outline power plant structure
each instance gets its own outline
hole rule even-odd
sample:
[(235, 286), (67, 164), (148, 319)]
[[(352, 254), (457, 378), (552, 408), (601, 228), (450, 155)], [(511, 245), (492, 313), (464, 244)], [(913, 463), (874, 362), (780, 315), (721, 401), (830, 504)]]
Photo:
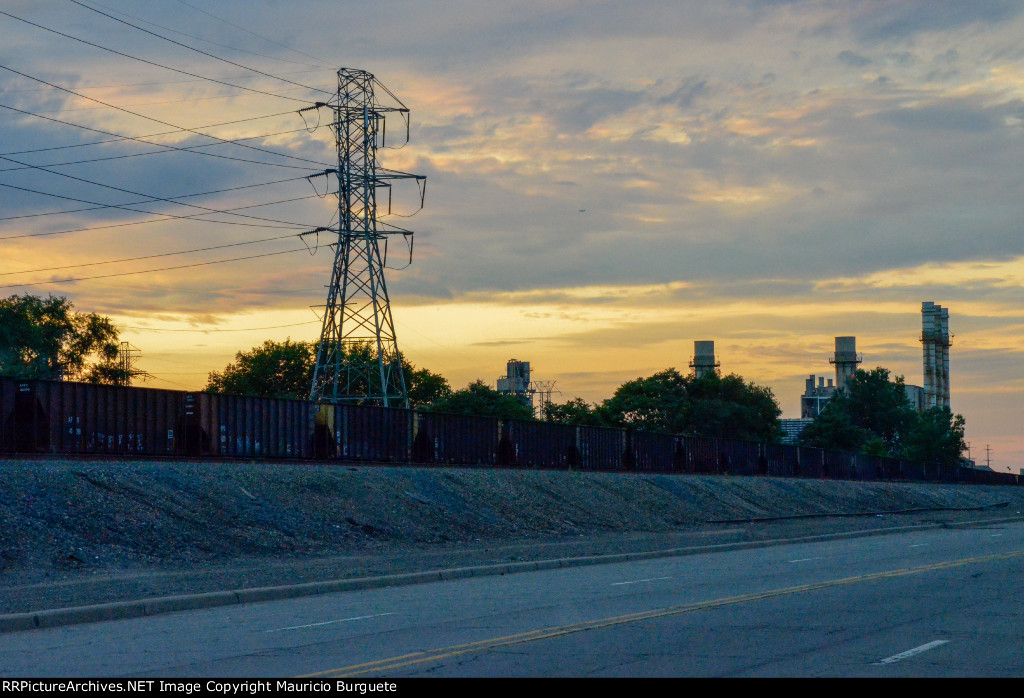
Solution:
[(862, 356), (856, 353), (856, 338), (852, 336), (843, 336), (835, 338), (835, 349), (833, 357), (828, 360), (835, 368), (835, 385), (837, 390), (843, 390), (847, 388), (850, 380), (862, 362)]
[[(936, 406), (950, 408), (950, 370), (949, 355), (950, 341), (948, 309), (933, 302), (922, 302), (922, 329), (920, 340), (923, 346), (923, 387), (909, 384), (903, 385), (910, 405), (920, 412)], [(800, 419), (782, 419), (787, 442), (794, 442), (803, 428), (818, 415), (828, 401), (837, 391), (847, 389), (851, 378), (862, 361), (862, 355), (857, 354), (855, 336), (835, 337), (835, 351), (829, 361), (835, 368), (835, 385), (830, 378), (826, 386), (824, 378), (811, 375), (805, 380), (805, 390), (801, 397)]]
[(716, 359), (714, 341), (694, 341), (694, 353), (691, 361), (689, 365), (692, 370), (692, 374), (694, 378), (699, 378), (708, 373), (717, 373), (720, 364)]
[(925, 409), (933, 407), (950, 407), (950, 373), (949, 354), (950, 342), (948, 309), (931, 302), (922, 302), (922, 329), (921, 340), (923, 347), (923, 400)]
[(498, 377), (496, 390), (500, 393), (514, 396), (533, 410), (533, 397), (536, 391), (531, 379), (530, 363), (526, 361), (520, 361), (514, 358), (508, 360), (506, 368), (506, 375)]
[(827, 379), (827, 386), (825, 377), (818, 377), (812, 374), (805, 381), (805, 391), (801, 398), (801, 420), (811, 420), (819, 414), (828, 400), (832, 398), (837, 390), (832, 378)]
[[(541, 381), (532, 381), (530, 362), (513, 359), (509, 359), (506, 366), (506, 374), (497, 378), (496, 385), (497, 392), (515, 397), (523, 404), (533, 409), (538, 418), (543, 419), (545, 415), (545, 408), (552, 400), (552, 393), (562, 393), (554, 387), (557, 381), (553, 380)], [(537, 396), (537, 403), (534, 405), (534, 396)]]
[[(380, 216), (390, 212), (392, 182), (409, 178), (424, 184), (420, 190), (422, 208), (426, 177), (382, 168), (377, 159), (378, 148), (386, 148), (386, 117), (396, 114), (404, 123), (407, 142), (409, 133), (408, 108), (370, 73), (362, 70), (342, 68), (337, 71), (337, 93), (328, 103), (318, 103), (301, 111), (331, 107), (338, 166), (308, 178), (335, 175), (338, 185), (338, 221), (334, 263), (323, 316), (309, 400), (316, 403), (340, 403), (375, 404), (387, 407), (408, 407), (407, 390), (384, 276), (388, 238), (401, 235), (408, 244), (411, 263), (411, 232), (383, 222)], [(378, 100), (376, 88), (390, 97), (396, 105), (387, 107)], [(387, 195), (387, 210), (378, 209), (378, 192)], [(302, 235), (335, 232), (328, 228), (319, 228)]]

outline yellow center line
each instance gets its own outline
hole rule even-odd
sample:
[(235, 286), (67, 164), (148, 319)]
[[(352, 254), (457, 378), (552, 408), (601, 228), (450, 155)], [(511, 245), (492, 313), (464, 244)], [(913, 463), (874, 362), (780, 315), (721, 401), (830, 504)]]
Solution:
[(835, 587), (911, 575), (1022, 556), (1024, 550), (990, 555), (850, 577), (733, 596), (701, 602), (680, 605), (572, 624), (547, 628), (459, 645), (417, 652), (307, 675), (301, 678), (345, 677), (393, 670), (480, 651), (563, 636), (581, 632), (715, 608)]

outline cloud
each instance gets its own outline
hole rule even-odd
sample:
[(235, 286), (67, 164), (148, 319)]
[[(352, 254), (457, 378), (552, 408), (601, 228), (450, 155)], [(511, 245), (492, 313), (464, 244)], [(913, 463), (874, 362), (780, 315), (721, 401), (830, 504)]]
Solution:
[(860, 68), (871, 64), (872, 60), (868, 57), (857, 54), (849, 50), (842, 50), (837, 56), (837, 60), (841, 63), (849, 67)]
[[(174, 36), (242, 64), (331, 91), (339, 65), (370, 69), (412, 109), (411, 142), (379, 153), (384, 166), (428, 176), (426, 209), (393, 223), (417, 231), (413, 266), (386, 274), (398, 329), (415, 362), (443, 372), (457, 384), (501, 373), (509, 343), (565, 392), (603, 400), (620, 381), (686, 362), (694, 338), (717, 338), (724, 361), (753, 381), (770, 383), (790, 411), (805, 373), (825, 373), (833, 336), (855, 334), (866, 355), (909, 376), (920, 372), (918, 302), (931, 298), (952, 308), (965, 388), (1017, 386), (1022, 298), (1019, 280), (1024, 69), (1019, 4), (1006, 2), (830, 2), (602, 3), (582, 9), (574, 2), (429, 4), (392, 1), (360, 15), (358, 31), (346, 22), (361, 6), (348, 2), (245, 3), (226, 0), (211, 12), (279, 43), (264, 40), (167, 1), (117, 9), (197, 38)], [(195, 128), (313, 163), (236, 146), (210, 145), (194, 133), (165, 133), (152, 139), (263, 164), (179, 153), (70, 164), (62, 162), (143, 153), (155, 147), (128, 142), (82, 147), (102, 135), (21, 116), (0, 116), (0, 152), (75, 146), (24, 157), (69, 174), (135, 192), (170, 197), (297, 177), (331, 166), (336, 155), (325, 109), (313, 134), (294, 110), (324, 95), (204, 57), (65, 4), (16, 2), (11, 13), (161, 63), (278, 95), (247, 93), (132, 61), (6, 22), (0, 24), (0, 62), (171, 124)], [(79, 276), (189, 264), (284, 251), (287, 255), (31, 288), (71, 294), (78, 308), (249, 328), (316, 319), (309, 306), (322, 305), (333, 261), (330, 235), (321, 234), (315, 257), (293, 241), (277, 241), (79, 269)], [(338, 205), (301, 180), (190, 198), (186, 202), (284, 222), (215, 216), (4, 242), (3, 273), (241, 243), (330, 223)], [(0, 103), (112, 132), (143, 136), (175, 129), (64, 94), (0, 73)], [(145, 214), (108, 209), (0, 222), (0, 236), (140, 221)], [(141, 197), (39, 172), (0, 172), (1, 182), (110, 204)], [(188, 351), (218, 369), (253, 337), (211, 333), (202, 347), (149, 334), (143, 351)], [(970, 425), (991, 423), (993, 439), (1010, 431), (998, 413), (1019, 411), (1006, 391), (989, 405), (981, 396), (963, 398)], [(0, 187), (2, 216), (43, 213), (84, 206)], [(390, 191), (394, 213), (411, 214), (419, 202), (414, 187)], [(189, 206), (164, 202), (137, 205), (151, 212), (200, 213)], [(406, 250), (396, 239), (388, 249), (393, 266), (404, 266)], [(394, 146), (404, 128), (392, 118), (387, 137)], [(50, 271), (13, 278), (48, 278), (69, 272)], [(268, 227), (226, 225), (229, 219)]]
[(866, 6), (854, 16), (853, 27), (860, 39), (866, 42), (892, 41), (909, 39), (918, 34), (956, 31), (975, 24), (994, 25), (1011, 20), (1019, 16), (1023, 8), (1012, 0), (978, 0), (967, 3), (943, 0), (936, 2), (929, 0), (897, 0)]

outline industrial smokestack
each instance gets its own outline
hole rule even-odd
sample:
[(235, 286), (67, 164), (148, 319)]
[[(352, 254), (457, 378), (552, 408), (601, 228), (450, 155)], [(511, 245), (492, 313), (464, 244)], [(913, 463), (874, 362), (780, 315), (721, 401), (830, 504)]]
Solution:
[(694, 341), (694, 354), (692, 360), (689, 364), (695, 378), (699, 378), (708, 373), (715, 372), (720, 365), (716, 360), (714, 345), (714, 341)]
[(922, 302), (922, 331), (921, 338), (923, 349), (923, 379), (924, 405), (926, 409), (935, 406), (950, 406), (949, 357), (950, 344), (948, 322), (948, 309), (931, 302)]
[(830, 359), (830, 363), (834, 364), (836, 373), (835, 384), (837, 390), (846, 390), (850, 379), (856, 371), (863, 358), (856, 353), (856, 338), (852, 336), (835, 337), (835, 355)]

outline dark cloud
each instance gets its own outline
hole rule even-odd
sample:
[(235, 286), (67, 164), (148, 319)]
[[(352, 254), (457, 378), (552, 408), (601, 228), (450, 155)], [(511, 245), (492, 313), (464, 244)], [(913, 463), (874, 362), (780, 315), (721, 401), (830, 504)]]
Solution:
[(846, 66), (858, 68), (863, 67), (872, 63), (872, 60), (868, 57), (857, 54), (849, 50), (842, 50), (837, 56), (837, 60)]
[(986, 133), (1001, 127), (1006, 116), (1010, 115), (1017, 116), (1022, 114), (1022, 106), (1019, 102), (990, 107), (985, 106), (975, 99), (949, 99), (935, 103), (909, 106), (886, 110), (880, 113), (878, 118), (899, 128), (908, 130), (951, 131), (971, 133)]
[(694, 76), (683, 79), (678, 86), (667, 95), (661, 98), (659, 102), (665, 104), (673, 104), (682, 109), (689, 109), (694, 106), (697, 100), (703, 96), (708, 95), (711, 91), (708, 79)]
[(974, 24), (994, 25), (1017, 17), (1024, 10), (1024, 6), (1014, 0), (973, 0), (969, 3), (956, 0), (896, 0), (882, 4), (872, 4), (853, 19), (853, 28), (861, 40), (867, 42), (891, 41), (909, 38), (920, 33), (953, 31)]

